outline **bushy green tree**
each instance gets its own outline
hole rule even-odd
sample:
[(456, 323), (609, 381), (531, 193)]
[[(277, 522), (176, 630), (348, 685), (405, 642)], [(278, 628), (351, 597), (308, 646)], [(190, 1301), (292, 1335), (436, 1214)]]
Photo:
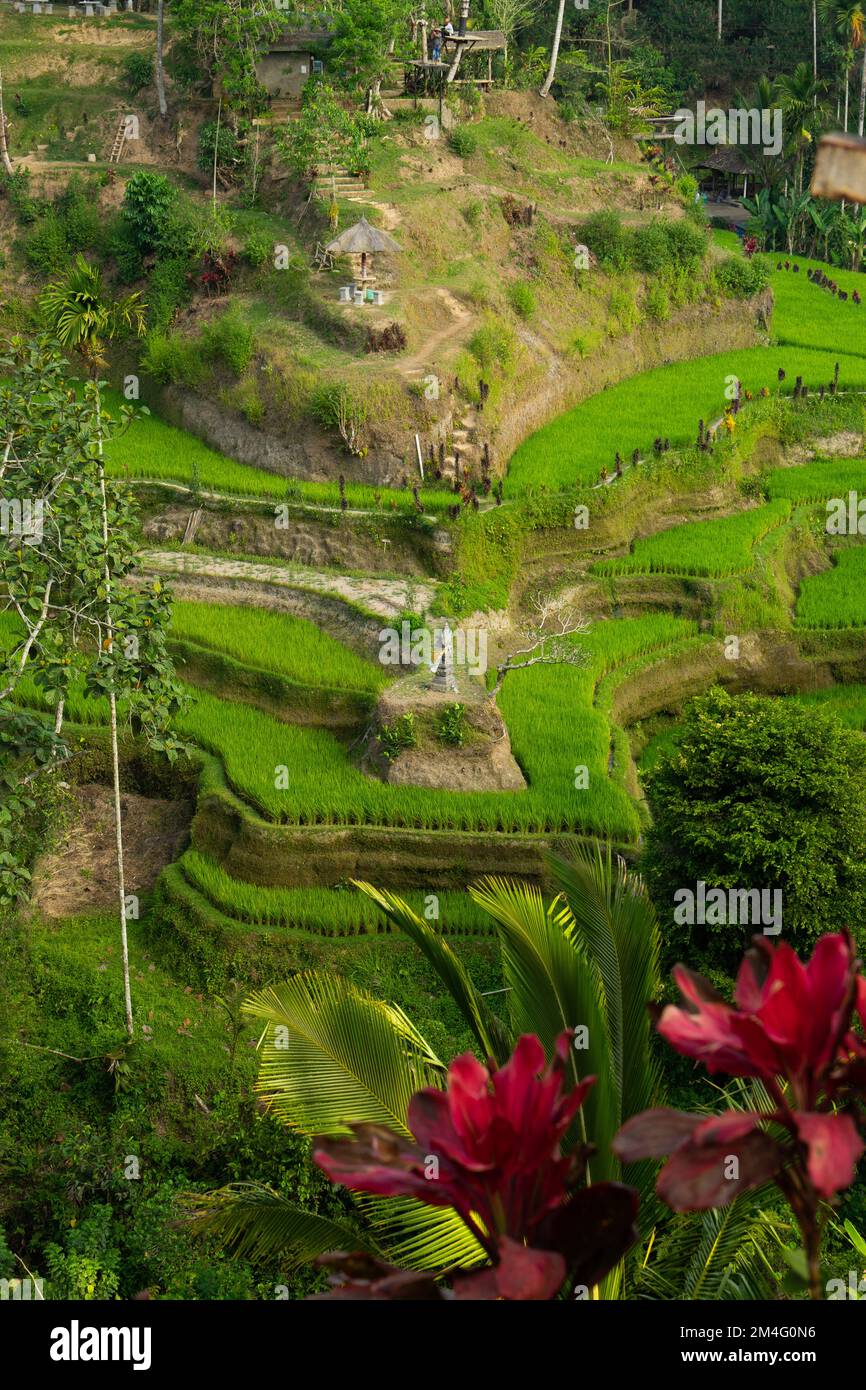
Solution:
[(304, 90), (302, 109), (299, 117), (288, 122), (284, 129), (276, 135), (276, 143), (284, 159), (299, 177), (306, 177), (315, 171), (318, 166), (331, 164), (343, 166), (356, 173), (364, 166), (365, 122), (351, 113), (338, 101), (332, 88), (324, 81), (308, 82)]
[(674, 920), (674, 893), (703, 881), (709, 887), (782, 890), (782, 936), (802, 952), (824, 932), (860, 924), (866, 902), (866, 743), (829, 714), (791, 702), (752, 694), (733, 696), (716, 687), (686, 708), (679, 742), (646, 779), (653, 824), (647, 834), (643, 865), (662, 923), (668, 955), (686, 959), (695, 967), (733, 968), (754, 931), (747, 925), (677, 925)]

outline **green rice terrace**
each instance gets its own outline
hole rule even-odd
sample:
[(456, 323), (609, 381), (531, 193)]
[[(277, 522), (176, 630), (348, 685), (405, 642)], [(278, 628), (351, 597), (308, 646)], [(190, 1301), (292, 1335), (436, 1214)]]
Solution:
[[(866, 1257), (864, 1001), (854, 985), (866, 898), (866, 504), (866, 212), (809, 191), (820, 141), (855, 104), (862, 31), (834, 6), (802, 1), (796, 36), (774, 0), (759, 23), (744, 0), (697, 19), (651, 2), (591, 13), (474, 3), (467, 38), (397, 8), (173, 4), (107, 15), (22, 13), (0, 0), (0, 976), (0, 1286), (70, 1303), (392, 1297), (393, 1279), (413, 1298), (786, 1301), (832, 1297), (832, 1279)], [(439, 1152), (412, 1097), (424, 1088), (457, 1097), (453, 1059), (472, 1052), (479, 1108), (525, 1085), (513, 1122), (549, 1065), (567, 1090), (595, 1075), (578, 1116), (532, 1152), (560, 1155), (590, 1143), (550, 1210), (527, 1227), (510, 1152), (461, 1166), (447, 1202), (426, 1198), (418, 1164)], [(711, 85), (781, 104), (781, 179), (766, 152), (713, 161), (664, 132)], [(708, 977), (719, 1030), (736, 1009), (761, 1030), (775, 990), (799, 990), (787, 1014), (839, 1039), (829, 1062), (811, 1035), (772, 1041), (773, 1064), (706, 1043), (707, 993), (683, 1023), (671, 974), (678, 961)], [(721, 1145), (697, 1123), (736, 1110), (748, 1161), (730, 1191), (714, 1174)], [(667, 1106), (687, 1113), (669, 1167), (645, 1112)], [(550, 1212), (579, 1200), (585, 1253), (578, 1259)], [(769, 979), (737, 970), (756, 931)], [(380, 1127), (410, 1156), (395, 1178)], [(529, 1280), (526, 1259), (553, 1261)]]

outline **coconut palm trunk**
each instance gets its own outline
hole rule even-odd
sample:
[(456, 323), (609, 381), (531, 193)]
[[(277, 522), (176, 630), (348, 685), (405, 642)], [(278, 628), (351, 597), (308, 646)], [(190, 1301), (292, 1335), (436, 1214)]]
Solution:
[(157, 13), (155, 64), (155, 80), (158, 97), (160, 116), (165, 117), (167, 113), (167, 105), (165, 91), (163, 59), (164, 39), (164, 0), (158, 0)]
[(539, 93), (543, 97), (547, 97), (555, 77), (562, 32), (565, 4), (565, 0), (559, 0), (555, 30), (551, 50), (550, 64), (547, 75)]
[(864, 117), (866, 117), (866, 42), (863, 43), (863, 63), (861, 79), (861, 86), (859, 103), (858, 126), (858, 134), (862, 137), (864, 133)]
[(3, 100), (2, 77), (2, 72), (0, 72), (0, 158), (4, 169), (7, 174), (11, 175), (15, 172), (8, 152), (5, 114)]

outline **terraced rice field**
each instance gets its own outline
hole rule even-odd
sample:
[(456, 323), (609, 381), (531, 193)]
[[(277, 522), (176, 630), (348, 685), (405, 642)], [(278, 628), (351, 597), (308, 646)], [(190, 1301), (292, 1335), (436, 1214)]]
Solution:
[(796, 611), (797, 626), (811, 628), (831, 628), (866, 627), (866, 545), (860, 543), (836, 551), (832, 568), (804, 579), (801, 584)]
[(598, 562), (591, 568), (594, 574), (610, 576), (659, 573), (716, 577), (743, 572), (751, 567), (755, 544), (789, 518), (791, 509), (788, 500), (777, 500), (763, 506), (726, 517), (686, 523), (635, 541), (630, 554)]
[[(170, 482), (215, 493), (282, 503), (289, 499), (335, 510), (341, 506), (338, 483), (292, 482), (276, 473), (239, 463), (211, 448), (191, 434), (173, 427), (152, 414), (141, 413), (127, 431), (110, 442), (106, 448), (107, 473), (112, 477)], [(414, 503), (411, 491), (347, 483), (346, 496), (350, 508), (374, 510), (379, 508), (414, 513)], [(443, 514), (454, 499), (451, 493), (423, 488), (419, 495), (424, 509), (431, 514)], [(116, 409), (122, 402), (117, 393), (108, 392), (108, 401)]]
[[(632, 839), (639, 827), (638, 814), (625, 788), (610, 776), (611, 727), (607, 716), (592, 703), (596, 682), (606, 672), (631, 659), (668, 649), (696, 632), (696, 624), (666, 615), (600, 623), (583, 641), (591, 659), (587, 668), (538, 667), (509, 674), (499, 699), (515, 755), (530, 785), (526, 791), (514, 793), (460, 793), (385, 785), (364, 775), (351, 763), (339, 741), (325, 731), (282, 724), (258, 710), (201, 693), (180, 723), (184, 733), (221, 759), (229, 781), (239, 795), (275, 821), (296, 824), (365, 824), (450, 830), (528, 832), (581, 829)], [(576, 768), (589, 769), (588, 788), (575, 788)]]
[(830, 382), (838, 361), (840, 389), (866, 389), (866, 357), (810, 348), (781, 347), (748, 349), (710, 356), (659, 368), (627, 380), (596, 395), (556, 419), (525, 441), (512, 456), (505, 495), (519, 495), (542, 483), (551, 491), (597, 482), (602, 465), (611, 471), (617, 451), (627, 461), (635, 448), (644, 458), (650, 455), (655, 437), (668, 437), (673, 445), (688, 445), (696, 440), (699, 419), (709, 423), (721, 416), (726, 406), (726, 387), (733, 376), (755, 395), (764, 387), (778, 391), (778, 370), (785, 371), (784, 389), (792, 390), (798, 374), (811, 389)]
[(863, 493), (866, 488), (866, 460), (859, 458), (830, 458), (815, 460), (802, 466), (776, 468), (768, 474), (764, 483), (768, 497), (773, 500), (786, 498), (792, 501), (811, 501), (824, 503), (833, 498), (846, 498), (851, 490)]
[[(381, 928), (381, 914), (369, 898), (355, 891), (314, 888), (264, 888), (238, 880), (225, 872), (217, 863), (194, 850), (188, 850), (179, 862), (184, 878), (218, 910), (235, 920), (265, 927), (310, 931), (329, 936), (343, 936), (374, 933)], [(476, 933), (489, 922), (465, 892), (443, 892), (438, 894), (437, 926), (449, 934)], [(425, 908), (425, 894), (408, 889), (402, 896), (421, 914)]]
[(171, 635), (177, 639), (223, 653), (244, 665), (268, 671), (309, 686), (371, 691), (376, 691), (384, 685), (386, 679), (383, 667), (361, 657), (305, 619), (263, 609), (175, 600), (172, 615)]

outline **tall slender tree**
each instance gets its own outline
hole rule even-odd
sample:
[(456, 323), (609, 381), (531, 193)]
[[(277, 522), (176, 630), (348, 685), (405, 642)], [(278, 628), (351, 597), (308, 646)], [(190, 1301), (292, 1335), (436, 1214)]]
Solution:
[(157, 0), (157, 16), (155, 58), (155, 81), (159, 105), (160, 115), (164, 117), (167, 113), (164, 76), (164, 0)]
[(2, 71), (0, 69), (0, 160), (6, 173), (12, 175), (14, 171), (8, 150), (6, 120), (3, 100)]
[(544, 97), (548, 96), (555, 77), (561, 40), (565, 5), (565, 0), (559, 0), (557, 15), (551, 50), (550, 62), (545, 80), (540, 90), (540, 95)]
[[(106, 344), (123, 332), (131, 331), (141, 337), (145, 328), (144, 308), (137, 293), (115, 302), (108, 296), (99, 270), (79, 255), (66, 276), (48, 286), (39, 300), (43, 314), (62, 346), (75, 349), (86, 365), (94, 387), (93, 400), (96, 417), (97, 476), (99, 493), (102, 552), (104, 650), (109, 661), (116, 659), (117, 605), (116, 587), (110, 553), (111, 540), (110, 509), (104, 464), (102, 402), (98, 381), (99, 372), (106, 364)], [(133, 1036), (127, 929), (127, 903), (121, 810), (118, 732), (118, 682), (115, 670), (108, 670), (104, 683), (108, 704), (114, 802), (115, 832), (126, 1023), (128, 1035)]]

